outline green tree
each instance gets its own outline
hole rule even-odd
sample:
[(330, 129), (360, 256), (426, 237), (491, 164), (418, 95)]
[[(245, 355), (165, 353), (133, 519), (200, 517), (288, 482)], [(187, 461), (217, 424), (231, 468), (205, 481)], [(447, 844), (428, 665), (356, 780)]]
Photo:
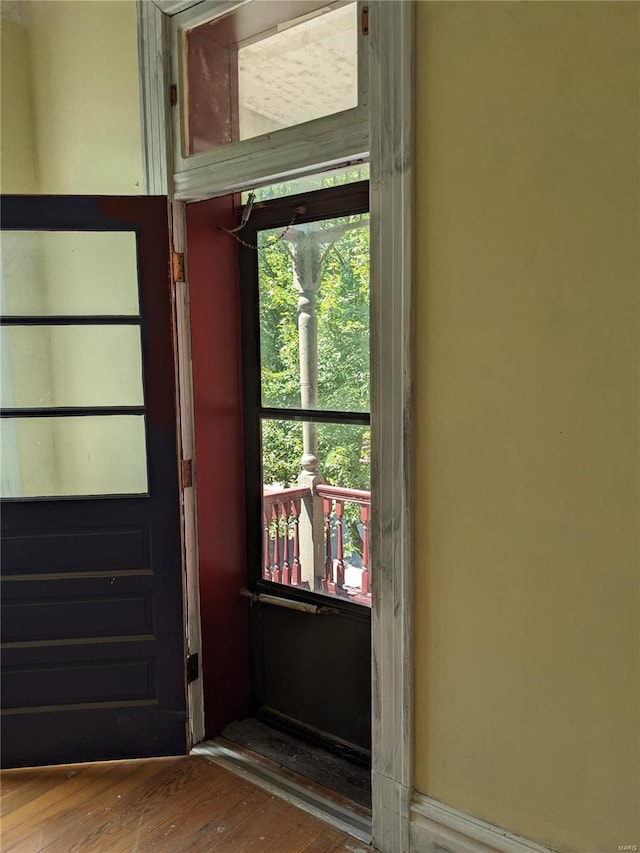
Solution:
[[(316, 315), (318, 330), (318, 399), (320, 408), (342, 411), (369, 411), (370, 370), (369, 365), (369, 239), (368, 214), (330, 220), (320, 223), (323, 250), (321, 284), (316, 295)], [(262, 403), (271, 407), (300, 407), (300, 382), (298, 320), (298, 293), (294, 285), (292, 244), (285, 229), (260, 232), (258, 256), (259, 273)], [(370, 427), (341, 424), (319, 424), (317, 428), (318, 450), (318, 471), (328, 483), (348, 488), (370, 489)], [(303, 448), (301, 423), (288, 421), (264, 420), (262, 424), (263, 482), (294, 486), (300, 473)], [(359, 531), (359, 510), (356, 505), (345, 504), (346, 552), (363, 552)], [(318, 189), (368, 177), (368, 170), (364, 167), (328, 177), (316, 176), (316, 186), (304, 189)], [(295, 183), (262, 189), (256, 194), (259, 200), (290, 194), (299, 190)]]
[[(323, 261), (321, 283), (316, 299), (316, 313), (318, 328), (318, 400), (321, 407), (327, 409), (366, 412), (369, 408), (369, 242), (368, 217), (354, 216), (323, 223), (325, 230), (340, 229), (340, 237), (326, 246)], [(261, 233), (259, 257), (262, 404), (275, 407), (300, 407), (300, 389), (298, 326), (298, 294), (293, 283), (293, 258), (291, 248), (278, 229)], [(339, 424), (320, 424), (318, 428), (318, 449), (319, 471), (329, 483), (351, 488), (369, 488), (370, 432), (368, 427)], [(263, 423), (263, 476), (265, 483), (277, 482), (288, 487), (297, 481), (302, 453), (302, 429), (299, 423), (268, 420)]]

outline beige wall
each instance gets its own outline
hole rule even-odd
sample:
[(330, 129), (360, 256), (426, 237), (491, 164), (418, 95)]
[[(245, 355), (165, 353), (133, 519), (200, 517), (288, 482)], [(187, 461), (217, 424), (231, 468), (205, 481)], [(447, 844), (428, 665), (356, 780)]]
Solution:
[(27, 29), (23, 24), (23, 16), (18, 6), (0, 3), (0, 36), (1, 40), (0, 49), (0, 177), (2, 193), (32, 193), (36, 191), (36, 166), (33, 119), (33, 107), (29, 50)]
[(469, 813), (564, 851), (616, 851), (619, 844), (640, 844), (639, 773), (639, 401), (639, 5), (635, 3), (422, 3), (417, 6), (417, 146), (415, 418), (416, 712), (415, 781), (419, 791)]
[(136, 14), (134, 0), (64, 0), (58, 3), (47, 0), (33, 0), (29, 5), (29, 24), (34, 86), (34, 100), (41, 193), (143, 194), (137, 57)]
[[(136, 16), (134, 0), (32, 0), (21, 3), (2, 2), (2, 179), (4, 192), (67, 194), (143, 194), (143, 182), (140, 131)], [(35, 161), (37, 184), (27, 167)]]

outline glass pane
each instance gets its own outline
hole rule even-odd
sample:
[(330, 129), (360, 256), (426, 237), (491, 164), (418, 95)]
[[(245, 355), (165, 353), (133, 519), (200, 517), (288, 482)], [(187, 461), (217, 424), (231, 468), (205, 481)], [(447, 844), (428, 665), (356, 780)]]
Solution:
[(369, 362), (369, 214), (364, 214), (260, 232), (258, 244), (262, 399), (263, 406), (366, 412), (369, 408), (370, 367)]
[(147, 472), (144, 416), (128, 416), (112, 416), (3, 418), (1, 422), (1, 473), (2, 497), (45, 497), (78, 495), (141, 494), (147, 493)]
[[(339, 186), (352, 183), (369, 180), (370, 174), (370, 168), (368, 162), (355, 165), (342, 167), (289, 180), (255, 189), (253, 193), (255, 201), (262, 201)], [(246, 191), (241, 194), (242, 205), (246, 204), (249, 198), (250, 191)]]
[(370, 427), (345, 424), (324, 424), (269, 420), (262, 420), (263, 502), (263, 551), (262, 578), (289, 586), (297, 586), (323, 594), (345, 598), (367, 606), (371, 605), (369, 578), (370, 450)]
[(0, 391), (0, 404), (4, 407), (45, 407), (143, 405), (142, 362), (139, 326), (80, 325), (76, 326), (21, 325), (1, 327), (0, 334), (2, 365), (2, 385)]
[(139, 311), (136, 236), (134, 232), (5, 231), (0, 231), (0, 279), (1, 311), (5, 316), (90, 315), (137, 315)]
[(194, 154), (232, 142), (251, 138), (356, 107), (358, 103), (357, 67), (357, 7), (354, 1), (331, 9), (325, 3), (273, 2), (263, 0), (241, 8), (234, 13), (194, 28), (186, 33), (186, 154)]

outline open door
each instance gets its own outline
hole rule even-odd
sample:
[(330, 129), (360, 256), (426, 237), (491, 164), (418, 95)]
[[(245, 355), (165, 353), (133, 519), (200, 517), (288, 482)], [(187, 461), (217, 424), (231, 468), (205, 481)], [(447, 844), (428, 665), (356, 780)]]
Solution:
[(2, 198), (2, 765), (8, 767), (186, 753), (187, 726), (175, 382), (167, 198), (13, 197)]
[[(188, 204), (186, 212), (198, 502), (198, 533), (206, 736), (215, 738), (229, 723), (251, 716), (367, 764), (371, 747), (371, 592), (368, 579), (370, 487), (369, 472), (369, 187), (367, 181), (254, 204), (241, 231), (237, 227), (244, 213), (233, 195)], [(316, 359), (300, 361), (300, 342), (307, 357), (315, 349)], [(310, 306), (315, 299), (315, 340)]]

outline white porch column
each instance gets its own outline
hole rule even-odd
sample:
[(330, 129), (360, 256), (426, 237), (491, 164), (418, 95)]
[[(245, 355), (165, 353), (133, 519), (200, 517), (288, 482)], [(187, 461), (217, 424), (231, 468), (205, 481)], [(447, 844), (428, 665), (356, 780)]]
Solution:
[[(301, 409), (317, 409), (317, 322), (315, 308), (316, 293), (320, 286), (322, 274), (322, 258), (318, 236), (303, 225), (297, 227), (290, 238), (293, 250), (293, 281), (298, 293), (298, 320)], [(321, 500), (314, 493), (316, 482), (324, 482), (318, 473), (317, 442), (317, 424), (303, 422), (303, 453), (298, 481), (300, 485), (310, 489), (309, 495), (303, 499), (300, 520), (300, 556), (302, 580), (308, 582), (310, 589), (316, 589), (324, 574), (324, 555), (323, 540), (324, 520)]]

